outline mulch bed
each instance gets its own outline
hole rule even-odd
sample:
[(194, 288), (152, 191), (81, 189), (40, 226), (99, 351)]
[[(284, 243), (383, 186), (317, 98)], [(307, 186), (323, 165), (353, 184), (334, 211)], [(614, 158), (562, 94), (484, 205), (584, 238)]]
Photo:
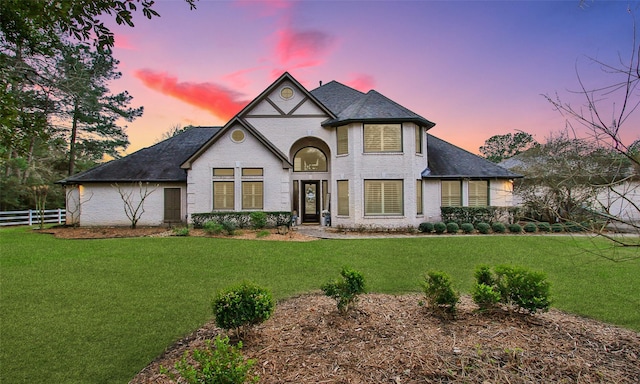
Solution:
[[(398, 296), (371, 294), (363, 296), (355, 310), (343, 317), (338, 314), (335, 302), (322, 294), (309, 294), (279, 302), (272, 318), (251, 330), (244, 340), (243, 355), (258, 360), (254, 367), (262, 383), (549, 383), (554, 382), (577, 383), (640, 383), (640, 334), (553, 310), (532, 316), (499, 310), (493, 313), (477, 313), (475, 304), (467, 297), (463, 297), (456, 319), (446, 319), (421, 304), (423, 297), (417, 294)], [(204, 347), (204, 341), (225, 333), (211, 322), (175, 344), (136, 376), (130, 383), (171, 383), (167, 377), (159, 373), (159, 366), (172, 367), (186, 351)]]

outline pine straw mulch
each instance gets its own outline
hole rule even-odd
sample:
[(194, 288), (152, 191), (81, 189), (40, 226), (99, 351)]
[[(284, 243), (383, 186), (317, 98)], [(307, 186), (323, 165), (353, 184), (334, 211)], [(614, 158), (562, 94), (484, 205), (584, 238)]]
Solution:
[[(470, 297), (463, 297), (456, 319), (444, 319), (421, 304), (422, 296), (417, 294), (398, 296), (375, 294), (363, 295), (355, 311), (343, 317), (338, 314), (334, 301), (316, 292), (279, 302), (272, 318), (251, 330), (244, 339), (243, 356), (257, 360), (254, 368), (262, 383), (549, 383), (640, 383), (640, 334), (553, 310), (532, 316), (499, 310), (493, 313), (478, 313)], [(185, 351), (204, 347), (204, 341), (224, 332), (211, 322), (172, 346), (134, 378), (130, 383), (171, 383), (167, 377), (159, 374), (159, 366), (173, 367)]]

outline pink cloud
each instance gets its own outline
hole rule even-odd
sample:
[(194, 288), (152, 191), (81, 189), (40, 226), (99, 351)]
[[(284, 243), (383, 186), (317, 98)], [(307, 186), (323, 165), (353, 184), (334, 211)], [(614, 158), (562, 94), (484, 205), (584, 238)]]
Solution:
[(285, 28), (278, 31), (278, 41), (275, 48), (275, 53), (280, 65), (289, 66), (294, 62), (315, 63), (312, 65), (318, 65), (323, 61), (322, 57), (326, 55), (334, 43), (334, 38), (330, 35), (324, 32), (316, 30), (295, 30), (291, 28)]
[(132, 44), (130, 39), (129, 36), (122, 34), (115, 34), (114, 39), (114, 47), (116, 48), (128, 50), (136, 50), (137, 48)]
[(365, 74), (353, 74), (349, 80), (344, 83), (347, 85), (362, 92), (367, 92), (370, 90), (375, 88), (375, 80), (372, 76)]
[(228, 120), (240, 111), (249, 102), (246, 100), (241, 100), (242, 95), (217, 84), (207, 83), (178, 82), (176, 77), (170, 75), (165, 72), (157, 72), (147, 69), (134, 71), (134, 76), (143, 82), (145, 86), (199, 108), (203, 109), (224, 120)]
[(226, 81), (228, 81), (236, 88), (243, 89), (249, 85), (249, 81), (244, 77), (247, 75), (256, 72), (265, 68), (266, 67), (252, 67), (254, 68), (249, 68), (236, 71), (228, 74), (223, 77)]
[(289, 9), (294, 6), (295, 1), (285, 0), (263, 0), (259, 1), (249, 0), (238, 0), (234, 3), (239, 6), (251, 9), (257, 11), (259, 17), (266, 17), (271, 16), (283, 10)]

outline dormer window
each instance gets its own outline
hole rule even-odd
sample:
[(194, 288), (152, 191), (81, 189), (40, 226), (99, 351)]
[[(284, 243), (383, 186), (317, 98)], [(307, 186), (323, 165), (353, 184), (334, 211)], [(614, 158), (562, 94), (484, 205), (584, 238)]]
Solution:
[(364, 152), (367, 153), (394, 152), (402, 152), (402, 124), (364, 124)]

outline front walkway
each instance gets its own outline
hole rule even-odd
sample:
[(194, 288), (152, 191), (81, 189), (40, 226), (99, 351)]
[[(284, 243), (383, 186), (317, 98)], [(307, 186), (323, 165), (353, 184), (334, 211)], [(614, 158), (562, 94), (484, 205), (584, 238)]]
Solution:
[(382, 238), (410, 238), (415, 237), (419, 234), (393, 233), (356, 232), (351, 232), (339, 231), (337, 228), (318, 225), (300, 225), (291, 228), (298, 233), (311, 237), (314, 237), (322, 239), (359, 239)]

